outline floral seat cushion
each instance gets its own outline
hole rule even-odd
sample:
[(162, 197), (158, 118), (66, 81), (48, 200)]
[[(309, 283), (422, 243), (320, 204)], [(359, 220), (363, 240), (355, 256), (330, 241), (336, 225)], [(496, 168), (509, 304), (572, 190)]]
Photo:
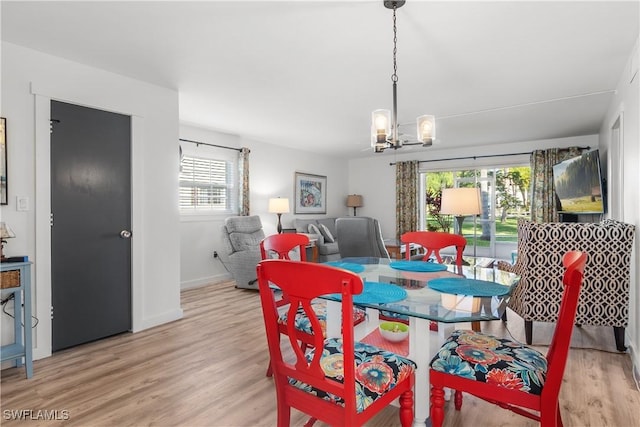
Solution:
[(451, 335), (432, 360), (430, 365), (433, 370), (474, 380), (493, 384), (502, 387), (540, 395), (545, 381), (547, 370), (547, 360), (543, 354), (531, 348), (519, 343), (485, 334), (468, 330), (457, 330)]
[[(295, 319), (295, 328), (300, 331), (310, 334), (312, 333), (311, 323), (301, 306), (297, 311)], [(326, 336), (326, 302), (312, 302), (312, 307), (321, 325), (323, 336)], [(366, 311), (358, 307), (353, 307), (353, 323), (355, 325), (361, 322), (365, 319)], [(287, 311), (281, 314), (278, 320), (278, 323), (283, 325), (287, 323)]]
[[(356, 401), (357, 411), (361, 412), (383, 395), (395, 387), (397, 383), (401, 381), (413, 373), (417, 366), (413, 361), (399, 355), (365, 343), (355, 342), (354, 344), (356, 369), (355, 373), (356, 389)], [(326, 377), (342, 383), (344, 379), (343, 374), (343, 351), (341, 339), (332, 338), (325, 340), (320, 363)], [(289, 383), (295, 387), (331, 402), (344, 406), (344, 399), (299, 381), (290, 378)], [(316, 349), (312, 349), (306, 356), (308, 362), (312, 360)]]

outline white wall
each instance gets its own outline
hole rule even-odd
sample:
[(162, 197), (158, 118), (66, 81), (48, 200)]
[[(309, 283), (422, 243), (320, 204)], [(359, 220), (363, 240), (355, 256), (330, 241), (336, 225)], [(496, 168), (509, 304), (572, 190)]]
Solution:
[[(640, 53), (640, 38), (632, 51), (618, 83), (615, 96), (611, 103), (600, 131), (601, 151), (607, 160), (608, 168), (608, 179), (610, 183), (614, 182), (612, 174), (622, 171), (622, 188), (609, 188), (610, 193), (622, 192), (623, 209), (622, 214), (618, 219), (636, 226), (636, 236), (631, 266), (630, 301), (629, 311), (630, 315), (629, 326), (626, 330), (626, 340), (631, 352), (636, 372), (640, 372), (640, 292), (639, 288), (640, 280), (640, 240), (637, 235), (640, 231), (640, 169), (638, 165), (640, 161), (640, 74), (638, 68)], [(611, 129), (616, 120), (622, 114), (622, 148), (620, 158), (615, 158), (609, 154), (617, 152), (611, 149)]]
[[(189, 124), (181, 124), (180, 129), (180, 138), (234, 147), (248, 147), (251, 151), (249, 159), (250, 167), (250, 213), (261, 217), (262, 224), (266, 235), (276, 233), (277, 216), (267, 212), (268, 198), (281, 196), (290, 198), (292, 213), (282, 215), (283, 228), (293, 227), (294, 216), (309, 218), (332, 216), (346, 216), (348, 211), (345, 205), (348, 185), (347, 178), (347, 160), (282, 147), (202, 128)], [(180, 232), (181, 285), (183, 289), (208, 283), (217, 282), (231, 278), (219, 259), (213, 259), (213, 252), (222, 250), (220, 229), (226, 215), (185, 215), (181, 217)], [(293, 215), (294, 173), (297, 171), (327, 176), (327, 215)]]
[[(17, 237), (6, 247), (9, 255), (27, 255), (34, 263), (32, 287), (34, 298), (34, 312), (40, 322), (35, 331), (34, 358), (46, 357), (51, 351), (51, 323), (50, 316), (51, 294), (50, 257), (49, 136), (50, 100), (54, 99), (132, 116), (132, 312), (133, 330), (137, 331), (182, 317), (179, 290), (179, 247), (171, 242), (179, 241), (179, 220), (177, 204), (178, 114), (178, 96), (177, 92), (7, 43), (2, 41), (1, 115), (7, 118), (9, 205), (0, 207), (1, 218), (12, 227)], [(16, 196), (27, 197), (31, 203), (28, 211), (16, 211)], [(2, 341), (12, 341), (7, 323), (3, 321)]]

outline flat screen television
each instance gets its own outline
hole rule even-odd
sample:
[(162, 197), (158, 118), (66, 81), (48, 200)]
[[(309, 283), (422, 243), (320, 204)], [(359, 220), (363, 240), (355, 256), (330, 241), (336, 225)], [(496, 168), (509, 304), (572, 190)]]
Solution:
[(559, 163), (553, 166), (553, 175), (556, 197), (557, 209), (559, 213), (576, 214), (596, 214), (605, 212), (604, 186), (601, 174), (599, 150), (593, 150)]

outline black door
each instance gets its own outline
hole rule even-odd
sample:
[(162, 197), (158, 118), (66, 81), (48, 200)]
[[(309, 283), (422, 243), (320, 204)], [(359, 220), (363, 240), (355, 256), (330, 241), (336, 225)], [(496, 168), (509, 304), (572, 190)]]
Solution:
[(131, 329), (131, 242), (129, 233), (131, 228), (131, 121), (129, 116), (122, 115), (55, 101), (51, 101), (52, 132), (51, 136), (52, 280), (52, 350), (55, 351), (127, 331)]

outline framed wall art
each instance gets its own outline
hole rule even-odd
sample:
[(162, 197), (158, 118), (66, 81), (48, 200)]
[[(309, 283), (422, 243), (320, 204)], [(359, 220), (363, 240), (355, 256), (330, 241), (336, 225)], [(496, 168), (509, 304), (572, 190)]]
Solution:
[(7, 142), (6, 137), (6, 118), (0, 118), (0, 205), (8, 205), (8, 194), (7, 171), (7, 150), (6, 146)]
[(295, 172), (294, 192), (294, 213), (297, 214), (326, 214), (327, 177), (323, 176), (304, 173), (299, 172)]

